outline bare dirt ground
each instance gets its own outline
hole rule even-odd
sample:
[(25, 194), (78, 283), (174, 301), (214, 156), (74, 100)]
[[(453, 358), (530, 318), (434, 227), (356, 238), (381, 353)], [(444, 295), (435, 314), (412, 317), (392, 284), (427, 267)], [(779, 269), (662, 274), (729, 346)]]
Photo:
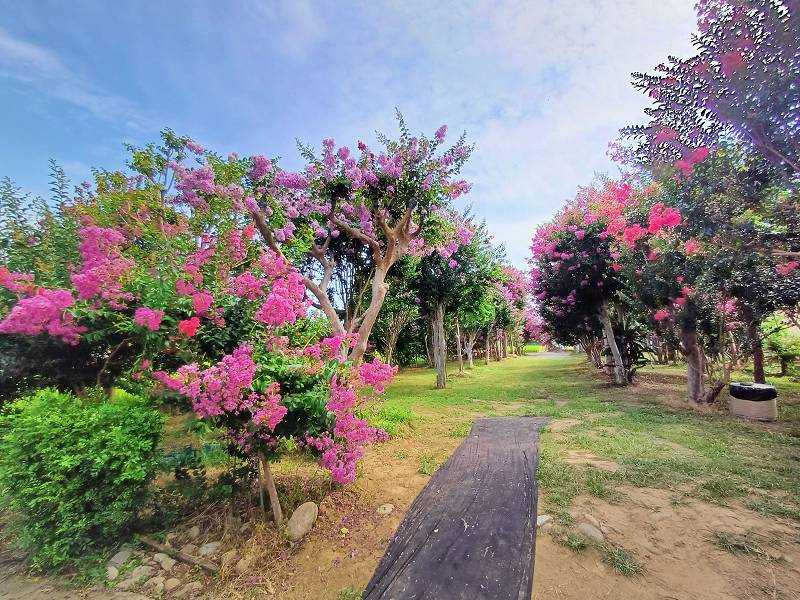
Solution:
[[(553, 600), (613, 599), (618, 600), (800, 600), (800, 524), (790, 519), (761, 516), (735, 502), (722, 506), (695, 499), (676, 501), (675, 491), (644, 487), (623, 487), (623, 501), (611, 503), (586, 494), (577, 497), (568, 512), (578, 521), (588, 514), (599, 524), (608, 541), (633, 551), (645, 568), (641, 575), (625, 576), (619, 574), (596, 548), (575, 551), (558, 542), (552, 530), (540, 530), (537, 537), (534, 598)], [(415, 409), (419, 417), (412, 434), (369, 449), (356, 485), (332, 493), (320, 504), (320, 515), (311, 537), (295, 548), (276, 538), (272, 528), (258, 526), (252, 538), (236, 542), (243, 556), (252, 558), (252, 568), (241, 574), (227, 568), (217, 582), (206, 579), (201, 595), (216, 599), (332, 600), (357, 597), (342, 591), (363, 589), (410, 504), (430, 478), (418, 471), (425, 456), (441, 463), (461, 441), (452, 435), (453, 424), (467, 422), (484, 411), (455, 406)], [(10, 574), (0, 555), (0, 600), (73, 600), (131, 600), (149, 596), (99, 590), (69, 590), (55, 580), (34, 580), (21, 573)], [(712, 534), (719, 531), (757, 536), (761, 543), (757, 551), (726, 552), (711, 541)], [(636, 395), (645, 394), (655, 397), (676, 391), (658, 378), (652, 378), (626, 394), (626, 401), (635, 402)], [(588, 456), (576, 449), (571, 455), (578, 464), (600, 460), (599, 468), (616, 469), (615, 463)], [(568, 420), (554, 422), (552, 430), (557, 435), (578, 423)], [(377, 506), (391, 502), (395, 508), (387, 517), (376, 513)], [(548, 504), (544, 493), (539, 506)]]

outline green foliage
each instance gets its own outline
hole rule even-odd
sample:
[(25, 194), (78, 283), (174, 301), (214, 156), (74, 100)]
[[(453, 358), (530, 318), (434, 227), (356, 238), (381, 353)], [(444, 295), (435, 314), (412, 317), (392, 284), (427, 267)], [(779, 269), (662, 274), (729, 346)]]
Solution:
[(41, 569), (59, 568), (117, 541), (130, 530), (158, 466), (157, 451), (163, 427), (163, 417), (138, 397), (127, 395), (97, 403), (45, 388), (10, 405), (0, 419), (0, 492), (3, 504), (13, 515), (21, 543), (30, 553), (34, 566)]
[(781, 373), (785, 375), (789, 364), (800, 358), (800, 331), (795, 327), (791, 327), (785, 318), (778, 315), (774, 315), (762, 325), (762, 330), (767, 333), (766, 344), (769, 350), (777, 356), (781, 363)]

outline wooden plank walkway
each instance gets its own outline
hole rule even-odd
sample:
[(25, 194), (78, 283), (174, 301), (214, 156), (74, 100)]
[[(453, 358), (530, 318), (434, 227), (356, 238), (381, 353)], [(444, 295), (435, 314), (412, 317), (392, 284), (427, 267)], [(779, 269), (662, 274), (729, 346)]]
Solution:
[(523, 417), (477, 419), (469, 435), (446, 463), (434, 475), (413, 503), (390, 543), (363, 596), (367, 600), (528, 600), (532, 596), (537, 509), (538, 432), (547, 419)]

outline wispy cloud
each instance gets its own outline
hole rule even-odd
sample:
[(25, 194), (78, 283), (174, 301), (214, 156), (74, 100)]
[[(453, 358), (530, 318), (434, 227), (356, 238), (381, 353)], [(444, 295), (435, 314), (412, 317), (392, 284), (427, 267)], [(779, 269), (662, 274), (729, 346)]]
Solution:
[(100, 119), (107, 121), (117, 121), (122, 128), (137, 131), (149, 130), (153, 128), (151, 118), (133, 103), (125, 99), (106, 92), (71, 69), (54, 53), (48, 49), (15, 37), (0, 28), (0, 77), (15, 82), (27, 92), (41, 95), (63, 101), (81, 109)]

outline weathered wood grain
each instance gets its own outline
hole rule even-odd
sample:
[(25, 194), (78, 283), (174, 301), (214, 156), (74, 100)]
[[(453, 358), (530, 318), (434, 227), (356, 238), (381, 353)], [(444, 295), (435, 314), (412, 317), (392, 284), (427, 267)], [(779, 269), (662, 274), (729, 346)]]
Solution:
[(366, 600), (528, 600), (532, 594), (537, 508), (538, 430), (547, 420), (521, 417), (479, 419), (473, 426), (470, 434), (449, 459), (434, 475), (414, 502), (399, 527), (364, 593)]

